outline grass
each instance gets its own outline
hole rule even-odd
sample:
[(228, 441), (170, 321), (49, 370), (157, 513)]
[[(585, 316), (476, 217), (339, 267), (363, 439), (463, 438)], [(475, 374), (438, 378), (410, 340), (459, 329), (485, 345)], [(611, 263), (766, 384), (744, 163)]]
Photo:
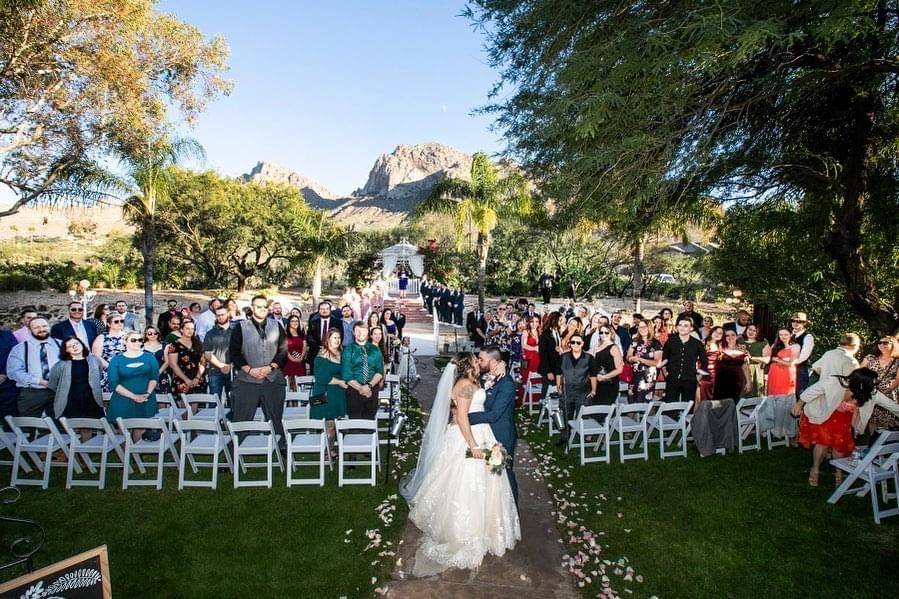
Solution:
[[(544, 458), (544, 471), (557, 496), (580, 504), (560, 510), (592, 532), (602, 531), (603, 559), (614, 562), (623, 557), (644, 582), (626, 582), (607, 569), (613, 588), (619, 592), (628, 587), (636, 596), (683, 597), (880, 597), (899, 587), (899, 519), (889, 519), (879, 526), (873, 522), (869, 496), (844, 498), (836, 506), (825, 503), (834, 488), (832, 474), (822, 474), (820, 487), (814, 490), (806, 484), (811, 453), (801, 448), (780, 448), (703, 459), (692, 449), (688, 458), (658, 458), (658, 446), (650, 460), (579, 465), (574, 452), (567, 456), (548, 442), (546, 433), (525, 425), (526, 435), (536, 454)], [(595, 580), (585, 586), (585, 593), (595, 597), (601, 586)], [(571, 529), (560, 527), (566, 539)], [(574, 554), (582, 545), (568, 548)]]
[[(384, 485), (382, 469), (378, 486), (337, 487), (337, 473), (328, 473), (325, 487), (285, 487), (284, 474), (275, 469), (274, 488), (233, 488), (230, 474), (220, 474), (218, 490), (192, 488), (178, 492), (176, 470), (167, 469), (162, 491), (138, 487), (121, 490), (121, 475), (110, 469), (105, 491), (88, 488), (64, 489), (64, 469), (52, 475), (50, 489), (24, 488), (18, 503), (0, 508), (0, 514), (37, 519), (47, 531), (47, 542), (35, 558), (38, 568), (105, 543), (109, 549), (111, 586), (116, 597), (157, 597), (208, 596), (227, 597), (258, 596), (355, 597), (371, 595), (378, 582), (388, 576), (396, 558), (378, 553), (395, 551), (406, 517), (406, 505), (397, 495), (397, 475), (415, 462), (419, 426), (411, 413), (406, 445), (391, 456), (391, 481)], [(5, 523), (0, 530), (0, 548), (7, 548), (21, 530)], [(376, 529), (383, 539), (381, 546), (365, 550), (370, 541), (365, 531)], [(384, 502), (393, 507), (384, 517), (391, 523), (383, 522), (375, 508)], [(8, 480), (8, 466), (0, 474)], [(262, 470), (249, 475), (262, 478)], [(4, 581), (13, 573), (4, 573)]]

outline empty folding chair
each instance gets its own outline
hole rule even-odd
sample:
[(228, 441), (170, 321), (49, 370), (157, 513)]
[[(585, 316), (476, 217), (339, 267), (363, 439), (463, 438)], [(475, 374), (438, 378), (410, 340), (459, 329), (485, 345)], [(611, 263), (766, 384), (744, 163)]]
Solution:
[[(376, 483), (376, 468), (379, 463), (379, 448), (377, 426), (376, 421), (364, 419), (345, 419), (335, 421), (336, 427), (339, 460), (338, 479), (339, 486), (354, 484), (369, 484), (374, 487)], [(370, 476), (366, 478), (345, 478), (344, 469), (348, 466), (365, 466), (370, 466)], [(347, 458), (347, 454), (369, 454), (370, 460), (357, 459), (351, 461)]]
[[(669, 403), (659, 402), (655, 404), (655, 410), (647, 417), (647, 439), (651, 442), (653, 438), (653, 432), (658, 430), (658, 440), (660, 444), (660, 458), (678, 456), (687, 457), (688, 415), (694, 402), (673, 402)], [(666, 446), (671, 445), (677, 438), (680, 434), (679, 448), (670, 451), (666, 450)]]
[(285, 397), (285, 407), (299, 407), (304, 403), (308, 403), (309, 395), (309, 390), (297, 391), (291, 391), (287, 390)]
[[(761, 445), (759, 419), (759, 411), (765, 401), (765, 397), (755, 397), (753, 398), (743, 398), (737, 403), (736, 410), (736, 414), (738, 421), (738, 448), (740, 453), (750, 449), (760, 449)], [(744, 439), (747, 439), (750, 435), (754, 435), (755, 439), (755, 444), (750, 444), (744, 443)]]
[[(325, 463), (327, 462), (329, 470), (332, 466), (325, 424), (325, 420), (297, 419), (284, 419), (283, 424), (287, 445), (287, 486), (300, 485), (314, 485), (325, 486)], [(318, 469), (318, 476), (313, 478), (302, 478), (294, 476), (294, 469), (302, 467), (313, 467)], [(315, 456), (316, 460), (296, 460), (296, 454), (303, 454)]]
[[(874, 443), (867, 449), (867, 453), (855, 465), (851, 456), (830, 460), (832, 464), (847, 474), (844, 480), (830, 497), (828, 503), (834, 504), (846, 495), (855, 494), (862, 496), (870, 492), (873, 515), (875, 523), (880, 524), (882, 518), (899, 515), (899, 431), (888, 432), (883, 430), (878, 436)], [(880, 488), (880, 498), (887, 504), (891, 499), (895, 500), (896, 507), (882, 509), (878, 497), (878, 484)], [(895, 493), (889, 493), (888, 484), (892, 480)], [(858, 487), (852, 487), (859, 479), (863, 484)]]
[[(639, 459), (648, 460), (648, 453), (649, 443), (647, 433), (647, 421), (652, 407), (652, 403), (635, 403), (631, 404), (619, 404), (613, 424), (613, 431), (618, 433), (619, 454), (622, 462), (631, 459)], [(638, 453), (626, 453), (625, 446), (628, 441), (625, 436), (631, 434), (633, 438), (629, 440), (631, 450), (642, 440), (642, 450)]]
[(176, 419), (182, 419), (186, 418), (186, 409), (178, 406), (176, 402), (170, 393), (157, 393), (156, 397), (158, 408), (156, 417), (161, 419), (169, 425)]
[[(60, 423), (67, 434), (69, 439), (69, 460), (67, 471), (66, 489), (76, 486), (95, 486), (101, 489), (105, 489), (106, 470), (109, 465), (109, 455), (113, 453), (118, 456), (119, 462), (113, 466), (125, 467), (126, 461), (122, 448), (125, 441), (123, 435), (115, 433), (106, 418), (71, 418), (61, 417)], [(78, 462), (79, 456), (93, 475), (98, 472), (91, 458), (92, 454), (100, 458), (99, 471), (99, 480), (74, 478), (74, 467)], [(81, 441), (80, 430), (91, 430), (94, 434), (86, 441)]]
[(618, 399), (624, 398), (626, 404), (629, 394), (630, 384), (624, 381), (620, 381), (618, 387)]
[(546, 422), (548, 426), (548, 434), (551, 436), (558, 432), (555, 427), (552, 415), (556, 411), (560, 409), (559, 400), (557, 394), (548, 390), (547, 396), (541, 399), (541, 409), (538, 418), (537, 424), (538, 428)]
[[(275, 458), (279, 468), (283, 471), (284, 467), (281, 454), (278, 448), (277, 438), (271, 421), (255, 421), (237, 422), (225, 421), (231, 437), (233, 456), (234, 488), (263, 486), (271, 488), (273, 479), (272, 474)], [(248, 468), (266, 468), (267, 475), (265, 480), (257, 481), (240, 481), (241, 472), (246, 473)], [(253, 456), (264, 456), (266, 461), (262, 463), (249, 461), (244, 458)]]
[(523, 401), (523, 405), (527, 408), (529, 414), (535, 414), (540, 407), (539, 399), (542, 386), (542, 377), (536, 372), (529, 372), (528, 378), (525, 382)]
[(314, 384), (314, 376), (310, 375), (302, 376), (295, 377), (297, 386), (297, 390), (300, 392), (305, 392), (308, 394), (311, 390)]
[[(126, 489), (130, 486), (156, 486), (157, 491), (162, 488), (163, 473), (166, 463), (165, 453), (169, 451), (174, 459), (174, 464), (178, 465), (178, 456), (172, 441), (172, 436), (165, 422), (159, 418), (116, 418), (117, 423), (120, 430), (125, 439), (125, 466), (123, 470), (122, 488)], [(157, 470), (156, 479), (131, 479), (130, 474), (132, 457), (141, 475), (145, 474), (148, 466), (156, 466)], [(158, 438), (152, 440), (142, 437), (134, 442), (132, 433), (134, 430), (154, 431), (158, 432)], [(156, 455), (156, 462), (145, 465), (141, 456)]]
[[(213, 394), (199, 393), (181, 395), (184, 403), (186, 416), (189, 420), (198, 419), (196, 420), (219, 421), (225, 419), (225, 411), (220, 396)], [(176, 418), (175, 422), (182, 419)]]
[[(581, 406), (575, 419), (570, 423), (571, 427), (568, 443), (568, 448), (579, 448), (581, 466), (589, 462), (603, 462), (610, 463), (610, 448), (612, 424), (617, 404), (601, 405)], [(588, 445), (593, 446), (598, 455), (588, 457), (586, 451)], [(587, 436), (596, 436), (595, 442), (587, 442)], [(604, 447), (603, 453), (598, 453), (601, 443)]]
[[(220, 465), (220, 456), (224, 455), (225, 463), (228, 468), (233, 470), (229, 448), (232, 438), (224, 434), (219, 420), (199, 419), (195, 417), (188, 421), (176, 420), (175, 426), (180, 442), (179, 478), (178, 489), (181, 490), (185, 487), (207, 487), (217, 489), (217, 478)], [(198, 471), (198, 466), (212, 468), (211, 480), (187, 480), (185, 476), (187, 462), (195, 475)], [(194, 456), (208, 456), (212, 458), (211, 462), (207, 462), (195, 460)]]
[[(63, 462), (53, 462), (53, 454), (58, 451), (62, 451), (66, 459), (70, 459), (68, 453), (68, 438), (61, 434), (50, 418), (22, 417), (6, 416), (6, 421), (15, 436), (15, 440), (11, 478), (11, 486), (24, 485), (41, 486), (44, 490), (48, 487), (51, 468), (53, 464), (63, 465)], [(29, 472), (31, 471), (22, 465), (27, 456), (44, 476), (40, 479), (25, 478), (19, 477), (19, 468)], [(81, 474), (81, 467), (77, 463), (73, 466), (77, 472)], [(33, 431), (34, 440), (29, 440), (29, 431)]]
[[(5, 466), (12, 466), (15, 453), (16, 439), (16, 434), (13, 432), (0, 430), (0, 451), (6, 451), (9, 453), (10, 459), (6, 460), (7, 459), (0, 460), (0, 465)], [(27, 473), (31, 471), (30, 466), (23, 460), (19, 466)]]

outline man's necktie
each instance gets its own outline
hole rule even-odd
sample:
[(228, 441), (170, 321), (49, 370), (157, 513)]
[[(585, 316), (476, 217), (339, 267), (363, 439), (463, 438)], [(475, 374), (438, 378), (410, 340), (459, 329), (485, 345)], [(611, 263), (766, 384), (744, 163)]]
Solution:
[(365, 346), (362, 346), (362, 354), (363, 358), (362, 367), (362, 376), (365, 384), (369, 381), (369, 367), (367, 357), (367, 350)]
[(321, 337), (322, 341), (325, 341), (327, 337), (328, 329), (328, 320), (323, 318), (322, 323), (322, 330)]
[(41, 365), (41, 378), (45, 380), (49, 379), (49, 374), (50, 370), (48, 361), (47, 350), (47, 343), (41, 343), (40, 348), (39, 357)]

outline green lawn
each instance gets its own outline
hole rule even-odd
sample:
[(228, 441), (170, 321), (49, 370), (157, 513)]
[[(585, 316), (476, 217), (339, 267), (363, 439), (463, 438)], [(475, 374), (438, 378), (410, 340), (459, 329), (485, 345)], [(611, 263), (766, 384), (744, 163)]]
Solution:
[[(613, 563), (605, 568), (612, 587), (620, 593), (629, 588), (635, 596), (684, 597), (893, 597), (899, 584), (899, 518), (886, 519), (880, 526), (873, 523), (869, 498), (848, 497), (835, 506), (825, 503), (833, 489), (833, 475), (822, 473), (820, 488), (812, 489), (806, 483), (811, 453), (805, 450), (780, 448), (703, 459), (692, 449), (688, 458), (658, 459), (658, 453), (648, 461), (579, 464), (573, 451), (569, 456), (546, 442), (546, 428), (539, 432), (525, 424), (526, 436), (537, 454), (542, 457), (549, 482), (558, 496), (578, 505), (560, 509), (564, 514), (600, 536), (603, 558)], [(634, 580), (628, 581), (614, 574), (619, 558), (634, 569)], [(584, 588), (593, 597), (600, 588), (595, 579)], [(568, 551), (573, 554), (585, 545), (577, 541)], [(570, 529), (560, 524), (564, 539), (569, 537)]]
[[(402, 463), (396, 467), (397, 451), (392, 456), (393, 477), (387, 485), (338, 487), (336, 471), (329, 474), (325, 487), (285, 487), (284, 474), (275, 469), (274, 488), (233, 488), (231, 475), (221, 475), (218, 490), (193, 488), (178, 492), (176, 470), (168, 468), (162, 490), (138, 487), (121, 490), (121, 474), (111, 471), (105, 490), (81, 488), (65, 491), (63, 469), (53, 475), (50, 489), (24, 488), (18, 503), (0, 508), (0, 513), (36, 519), (47, 529), (47, 543), (35, 558), (37, 568), (99, 545), (108, 544), (112, 585), (116, 597), (242, 596), (335, 597), (371, 596), (373, 590), (391, 572), (395, 557), (378, 553), (395, 551), (406, 517), (406, 503), (397, 496), (397, 473), (413, 464), (419, 428), (413, 414), (413, 435), (399, 453)], [(5, 522), (0, 529), (0, 548), (5, 551), (18, 531)], [(376, 530), (383, 536), (381, 546), (365, 550), (370, 541), (365, 531)], [(375, 509), (383, 502), (394, 508), (384, 511), (385, 524)], [(9, 481), (9, 467), (0, 470), (0, 480)]]

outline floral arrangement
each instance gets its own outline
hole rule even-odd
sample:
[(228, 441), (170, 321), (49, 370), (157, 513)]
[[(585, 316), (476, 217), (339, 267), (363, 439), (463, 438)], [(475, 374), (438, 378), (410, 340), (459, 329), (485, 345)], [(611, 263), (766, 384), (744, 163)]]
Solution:
[[(505, 448), (500, 443), (496, 443), (491, 447), (483, 446), (484, 460), (491, 473), (495, 475), (501, 475), (511, 460)], [(471, 447), (466, 450), (466, 458), (473, 458)]]

